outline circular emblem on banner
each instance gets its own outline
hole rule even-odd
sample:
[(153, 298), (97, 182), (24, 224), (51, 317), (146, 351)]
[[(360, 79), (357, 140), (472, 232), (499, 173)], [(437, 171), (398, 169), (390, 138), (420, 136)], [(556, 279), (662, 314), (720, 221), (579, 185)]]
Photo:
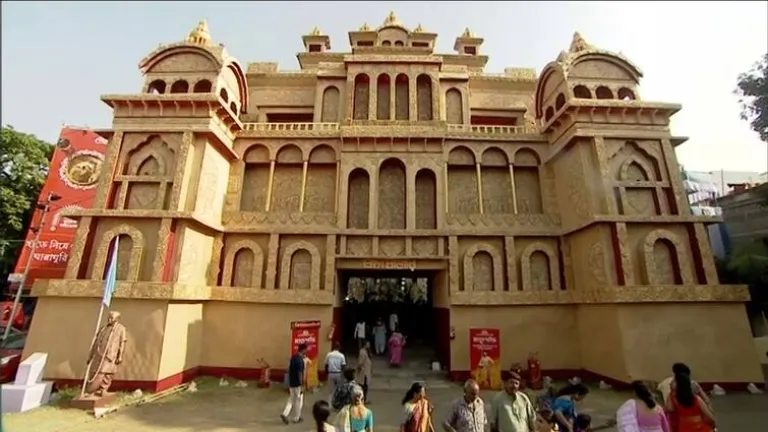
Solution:
[(60, 177), (69, 187), (82, 190), (94, 188), (98, 182), (104, 158), (102, 154), (98, 152), (89, 150), (82, 150), (74, 153), (67, 157), (62, 163), (59, 171)]

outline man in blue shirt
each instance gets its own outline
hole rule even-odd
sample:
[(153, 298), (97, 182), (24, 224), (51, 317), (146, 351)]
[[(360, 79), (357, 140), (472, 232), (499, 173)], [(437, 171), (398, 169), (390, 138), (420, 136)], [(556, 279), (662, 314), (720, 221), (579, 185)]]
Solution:
[(297, 423), (302, 421), (301, 414), (303, 406), (303, 389), (304, 379), (305, 359), (307, 348), (307, 344), (300, 344), (296, 353), (290, 358), (289, 367), (287, 372), (290, 395), (280, 419), (286, 424), (292, 422)]

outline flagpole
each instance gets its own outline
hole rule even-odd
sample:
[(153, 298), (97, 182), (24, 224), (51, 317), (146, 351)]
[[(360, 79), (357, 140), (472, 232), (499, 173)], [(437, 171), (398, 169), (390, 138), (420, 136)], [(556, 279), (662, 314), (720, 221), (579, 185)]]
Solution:
[(88, 383), (88, 379), (90, 374), (90, 370), (92, 365), (91, 353), (94, 348), (103, 317), (105, 306), (104, 302), (100, 302), (100, 308), (98, 317), (95, 329), (91, 343), (88, 351), (88, 355), (89, 359), (86, 365), (85, 373), (81, 390), (81, 397), (85, 395), (85, 393)]
[(81, 389), (81, 397), (85, 396), (93, 360), (91, 355), (95, 347), (105, 310), (111, 302), (112, 293), (116, 281), (117, 261), (117, 257), (119, 242), (119, 235), (114, 240), (110, 255), (104, 287), (104, 291), (93, 336), (88, 352), (88, 360), (86, 365), (85, 372)]

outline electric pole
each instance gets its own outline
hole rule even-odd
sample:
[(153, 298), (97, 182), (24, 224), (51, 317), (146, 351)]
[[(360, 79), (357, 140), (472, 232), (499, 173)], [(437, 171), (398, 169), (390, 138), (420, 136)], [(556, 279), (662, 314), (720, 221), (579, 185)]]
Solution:
[(32, 264), (34, 254), (44, 228), (46, 216), (50, 209), (52, 203), (61, 199), (62, 197), (50, 191), (44, 201), (37, 203), (36, 208), (41, 210), (41, 217), (38, 226), (32, 229), (35, 233), (35, 237), (31, 246), (23, 274), (16, 292), (11, 312), (2, 337), (3, 343), (7, 338), (13, 325), (14, 318), (20, 302), (22, 292)]

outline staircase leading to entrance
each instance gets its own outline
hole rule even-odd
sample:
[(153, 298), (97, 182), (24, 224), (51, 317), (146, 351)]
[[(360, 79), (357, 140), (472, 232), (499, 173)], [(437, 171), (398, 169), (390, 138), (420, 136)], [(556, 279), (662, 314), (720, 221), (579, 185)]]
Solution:
[[(414, 381), (420, 381), (429, 389), (448, 388), (452, 385), (447, 377), (447, 371), (433, 372), (431, 368), (431, 363), (435, 358), (433, 349), (417, 346), (406, 346), (403, 357), (403, 361), (399, 368), (390, 367), (387, 354), (380, 356), (373, 356), (372, 378), (368, 389), (375, 390), (386, 390), (401, 391), (405, 393)], [(356, 354), (347, 355), (350, 364), (356, 365)]]

